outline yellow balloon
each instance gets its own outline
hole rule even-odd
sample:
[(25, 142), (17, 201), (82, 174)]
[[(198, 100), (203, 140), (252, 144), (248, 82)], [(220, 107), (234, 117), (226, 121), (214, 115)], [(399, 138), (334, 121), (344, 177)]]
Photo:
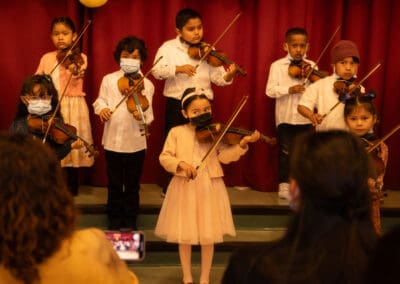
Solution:
[(99, 7), (104, 5), (109, 0), (79, 0), (80, 3), (85, 6), (91, 8)]

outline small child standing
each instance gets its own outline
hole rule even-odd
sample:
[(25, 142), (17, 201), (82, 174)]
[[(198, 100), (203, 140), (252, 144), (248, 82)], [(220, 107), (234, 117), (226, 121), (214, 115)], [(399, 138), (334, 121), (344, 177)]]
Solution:
[(278, 197), (285, 199), (289, 199), (289, 150), (294, 139), (297, 135), (306, 132), (310, 130), (312, 125), (309, 120), (298, 113), (297, 109), (298, 103), (308, 84), (304, 85), (303, 78), (297, 78), (289, 75), (289, 67), (293, 65), (308, 64), (313, 68), (315, 64), (313, 61), (306, 59), (306, 53), (309, 47), (307, 31), (303, 28), (289, 28), (285, 34), (285, 41), (282, 48), (289, 53), (286, 56), (272, 63), (270, 67), (269, 75), (266, 87), (266, 96), (276, 99), (275, 106), (275, 121), (278, 133), (279, 149), (279, 186)]
[[(86, 94), (83, 91), (83, 80), (87, 64), (87, 58), (85, 54), (81, 53), (74, 54), (79, 61), (68, 66), (63, 66), (66, 64), (58, 64), (73, 44), (77, 37), (75, 26), (71, 19), (67, 17), (60, 17), (53, 20), (51, 24), (51, 38), (56, 50), (45, 54), (41, 59), (35, 74), (47, 74), (51, 76), (59, 96), (64, 95), (61, 101), (61, 112), (66, 123), (74, 126), (77, 130), (77, 135), (81, 137), (91, 145), (93, 142), (88, 107), (85, 98)], [(61, 165), (64, 169), (67, 179), (68, 188), (74, 195), (78, 195), (79, 181), (79, 167), (88, 167), (92, 166), (94, 162), (94, 158), (88, 156), (84, 149), (74, 150), (61, 161)], [(65, 60), (66, 63), (71, 60)]]
[[(102, 139), (107, 166), (108, 186), (108, 193), (107, 206), (109, 222), (108, 230), (117, 230), (126, 227), (137, 231), (136, 221), (138, 214), (140, 202), (139, 198), (140, 182), (147, 145), (146, 138), (142, 131), (142, 118), (138, 111), (128, 110), (128, 101), (116, 108), (124, 97), (133, 94), (120, 92), (118, 84), (120, 79), (129, 78), (139, 79), (142, 75), (140, 67), (147, 57), (147, 51), (144, 41), (136, 37), (130, 36), (124, 38), (119, 41), (114, 52), (114, 59), (120, 65), (121, 69), (103, 77), (99, 92), (99, 96), (93, 104), (94, 110), (104, 123), (104, 131)], [(153, 121), (152, 99), (154, 92), (154, 86), (149, 79), (144, 78), (141, 93), (148, 101), (148, 108), (144, 113), (146, 125)]]
[[(180, 103), (181, 97), (185, 89), (194, 86), (204, 89), (205, 94), (211, 99), (213, 99), (213, 91), (211, 87), (211, 83), (222, 86), (231, 84), (236, 72), (236, 66), (232, 63), (226, 72), (222, 66), (218, 67), (213, 67), (204, 60), (202, 62), (189, 56), (188, 49), (191, 45), (196, 45), (202, 43), (204, 30), (203, 31), (202, 17), (197, 11), (190, 9), (181, 9), (176, 16), (176, 29), (177, 37), (162, 44), (156, 53), (155, 60), (162, 56), (162, 58), (152, 71), (152, 75), (157, 79), (161, 80), (165, 80), (163, 95), (167, 98), (165, 112), (165, 127), (164, 132), (166, 137), (170, 129), (175, 126), (183, 124), (186, 122), (180, 111), (181, 106)], [(163, 190), (165, 195), (166, 186)]]
[(197, 88), (188, 88), (183, 94), (181, 102), (182, 114), (190, 123), (172, 128), (168, 135), (159, 158), (161, 164), (166, 170), (174, 175), (169, 186), (165, 199), (163, 203), (155, 230), (155, 234), (166, 239), (167, 242), (178, 243), (184, 283), (193, 283), (191, 268), (191, 246), (201, 244), (201, 270), (200, 283), (209, 283), (209, 278), (215, 243), (223, 242), (223, 234), (235, 235), (235, 231), (228, 197), (225, 185), (223, 181), (223, 172), (220, 162), (227, 163), (238, 160), (247, 151), (249, 142), (256, 142), (260, 135), (256, 130), (252, 135), (243, 137), (238, 145), (229, 145), (222, 144), (218, 145), (217, 150), (213, 152), (204, 166), (197, 168), (208, 151), (211, 145), (210, 143), (200, 143), (196, 138), (196, 126), (200, 126), (211, 119), (211, 103), (204, 90)]
[[(374, 95), (371, 98), (371, 93), (363, 96), (354, 96), (347, 100), (346, 99), (344, 111), (345, 121), (351, 132), (362, 139), (367, 148), (369, 147), (371, 142), (378, 139), (373, 132), (373, 128), (377, 120), (377, 116), (375, 108), (372, 102)], [(377, 150), (371, 154), (376, 167), (371, 170), (369, 182), (369, 187), (371, 192), (372, 206), (371, 214), (375, 230), (378, 235), (382, 234), (381, 230), (380, 209), (382, 194), (383, 180), (388, 159), (388, 148), (385, 143), (381, 143)]]
[[(339, 80), (348, 81), (353, 81), (357, 73), (360, 61), (360, 58), (357, 46), (354, 42), (347, 40), (341, 40), (331, 49), (331, 61), (333, 68), (333, 74), (317, 81), (308, 87), (302, 96), (299, 102), (298, 109), (299, 113), (310, 120), (315, 127), (317, 131), (335, 129), (348, 130), (344, 119), (344, 104), (340, 103), (339, 95), (335, 92), (334, 83)], [(313, 112), (316, 108), (317, 113)]]
[[(61, 160), (73, 149), (77, 149), (82, 148), (83, 142), (79, 139), (72, 138), (65, 135), (61, 140), (53, 138), (51, 132), (47, 131), (47, 122), (54, 112), (58, 103), (58, 94), (50, 77), (46, 75), (34, 75), (27, 78), (23, 83), (20, 94), (16, 115), (10, 127), (10, 133), (17, 133), (27, 135), (42, 140), (46, 137), (45, 141), (54, 151), (58, 159)], [(64, 121), (59, 110), (54, 117), (54, 119), (59, 124), (64, 125)], [(61, 137), (58, 133), (56, 137)]]

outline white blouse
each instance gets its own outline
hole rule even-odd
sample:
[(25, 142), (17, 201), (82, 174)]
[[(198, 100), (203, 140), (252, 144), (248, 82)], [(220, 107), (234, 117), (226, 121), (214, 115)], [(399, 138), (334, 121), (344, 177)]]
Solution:
[[(110, 119), (104, 123), (104, 131), (102, 139), (102, 143), (105, 150), (123, 153), (131, 153), (146, 149), (147, 145), (145, 136), (141, 128), (141, 121), (136, 120), (128, 110), (125, 101), (116, 109), (115, 108), (118, 103), (124, 98), (118, 88), (117, 82), (125, 73), (121, 70), (105, 75), (104, 76), (100, 87), (98, 99), (93, 103), (94, 111), (98, 115), (103, 108), (108, 108), (113, 112)], [(154, 86), (151, 81), (146, 78), (144, 80), (144, 90), (142, 90), (142, 94), (146, 97), (149, 102), (149, 108), (144, 112), (145, 116), (146, 124), (150, 124), (154, 119), (152, 105), (152, 100), (154, 92)]]

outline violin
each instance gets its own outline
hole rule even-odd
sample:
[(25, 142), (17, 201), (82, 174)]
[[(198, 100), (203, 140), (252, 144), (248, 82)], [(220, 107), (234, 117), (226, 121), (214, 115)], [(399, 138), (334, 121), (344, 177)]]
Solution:
[(150, 135), (148, 126), (146, 122), (144, 111), (146, 111), (149, 107), (149, 102), (147, 98), (141, 93), (144, 88), (144, 78), (138, 72), (135, 76), (131, 74), (126, 74), (118, 80), (118, 86), (119, 90), (122, 94), (127, 96), (126, 102), (128, 111), (133, 114), (137, 113), (140, 115), (138, 116), (133, 115), (136, 120), (141, 121), (141, 127), (140, 132), (147, 137)]
[(311, 64), (310, 64), (303, 60), (299, 61), (292, 61), (290, 65), (289, 64), (288, 72), (290, 77), (301, 80), (304, 79), (308, 78), (311, 82), (314, 82), (318, 80), (327, 76), (328, 76), (328, 72), (316, 70), (316, 69), (311, 67)]
[[(87, 150), (86, 152), (89, 152), (88, 156), (91, 157), (91, 156), (98, 157), (99, 153), (95, 145), (89, 143), (77, 135), (77, 131), (75, 127), (71, 125), (63, 123), (58, 118), (54, 118), (50, 126), (49, 131), (49, 135), (54, 142), (58, 144), (64, 144), (67, 140), (71, 139), (80, 139), (84, 144)], [(27, 121), (28, 123), (28, 128), (32, 133), (41, 134), (45, 134), (49, 125), (48, 121), (51, 116), (47, 115), (40, 117), (29, 117)]]
[(188, 51), (189, 57), (193, 59), (199, 60), (206, 56), (205, 58), (208, 64), (214, 67), (219, 67), (223, 65), (228, 65), (233, 64), (236, 66), (237, 72), (242, 76), (247, 76), (247, 71), (242, 68), (232, 61), (226, 57), (226, 54), (220, 51), (215, 50), (208, 44), (203, 42), (199, 42), (201, 43), (189, 46)]
[(58, 50), (56, 57), (58, 62), (67, 69), (70, 70), (73, 75), (79, 75), (80, 70), (81, 66), (85, 63), (80, 51), (79, 47), (74, 47), (72, 50), (68, 48), (62, 50)]
[[(208, 143), (213, 142), (216, 138), (224, 129), (225, 125), (218, 123), (213, 123), (199, 129), (196, 129), (196, 137), (200, 143)], [(244, 136), (250, 135), (254, 132), (247, 130), (233, 127), (229, 127), (222, 139), (222, 142), (229, 145), (235, 145), (239, 143)], [(260, 134), (260, 139), (264, 142), (270, 145), (276, 145), (277, 141), (273, 136), (273, 138)]]
[(381, 156), (381, 144), (399, 130), (400, 130), (400, 124), (398, 124), (388, 133), (380, 139), (378, 139), (372, 142), (365, 139), (363, 139), (364, 144), (366, 144), (366, 147), (367, 153), (375, 156), (382, 161), (383, 165), (378, 165), (376, 166), (378, 174), (378, 175), (384, 173), (386, 165), (385, 164)]
[[(126, 74), (118, 80), (118, 88), (120, 92), (124, 95), (128, 95), (127, 102), (127, 106), (128, 110), (132, 113), (138, 110), (138, 105), (135, 100), (134, 96), (137, 96), (140, 106), (144, 112), (149, 108), (149, 102), (147, 98), (141, 93), (144, 88), (144, 81), (139, 73), (136, 77)], [(132, 91), (132, 96), (131, 94)]]
[(367, 152), (371, 158), (374, 164), (375, 171), (376, 176), (380, 176), (380, 175), (384, 174), (386, 167), (385, 163), (382, 157), (382, 154), (381, 147), (379, 146), (372, 148), (375, 144), (379, 142), (379, 138), (378, 140), (370, 141), (362, 137), (362, 141), (365, 147)]
[(334, 84), (334, 90), (339, 96), (339, 101), (342, 101), (351, 97), (356, 96), (360, 96), (361, 94), (361, 86), (358, 82), (349, 80), (336, 80)]

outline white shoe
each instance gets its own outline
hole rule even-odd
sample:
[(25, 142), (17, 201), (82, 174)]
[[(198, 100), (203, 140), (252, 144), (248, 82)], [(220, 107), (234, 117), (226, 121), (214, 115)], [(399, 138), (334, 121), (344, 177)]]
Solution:
[(279, 189), (278, 194), (279, 198), (288, 200), (290, 199), (289, 190), (289, 184), (287, 183), (280, 183), (279, 185)]

